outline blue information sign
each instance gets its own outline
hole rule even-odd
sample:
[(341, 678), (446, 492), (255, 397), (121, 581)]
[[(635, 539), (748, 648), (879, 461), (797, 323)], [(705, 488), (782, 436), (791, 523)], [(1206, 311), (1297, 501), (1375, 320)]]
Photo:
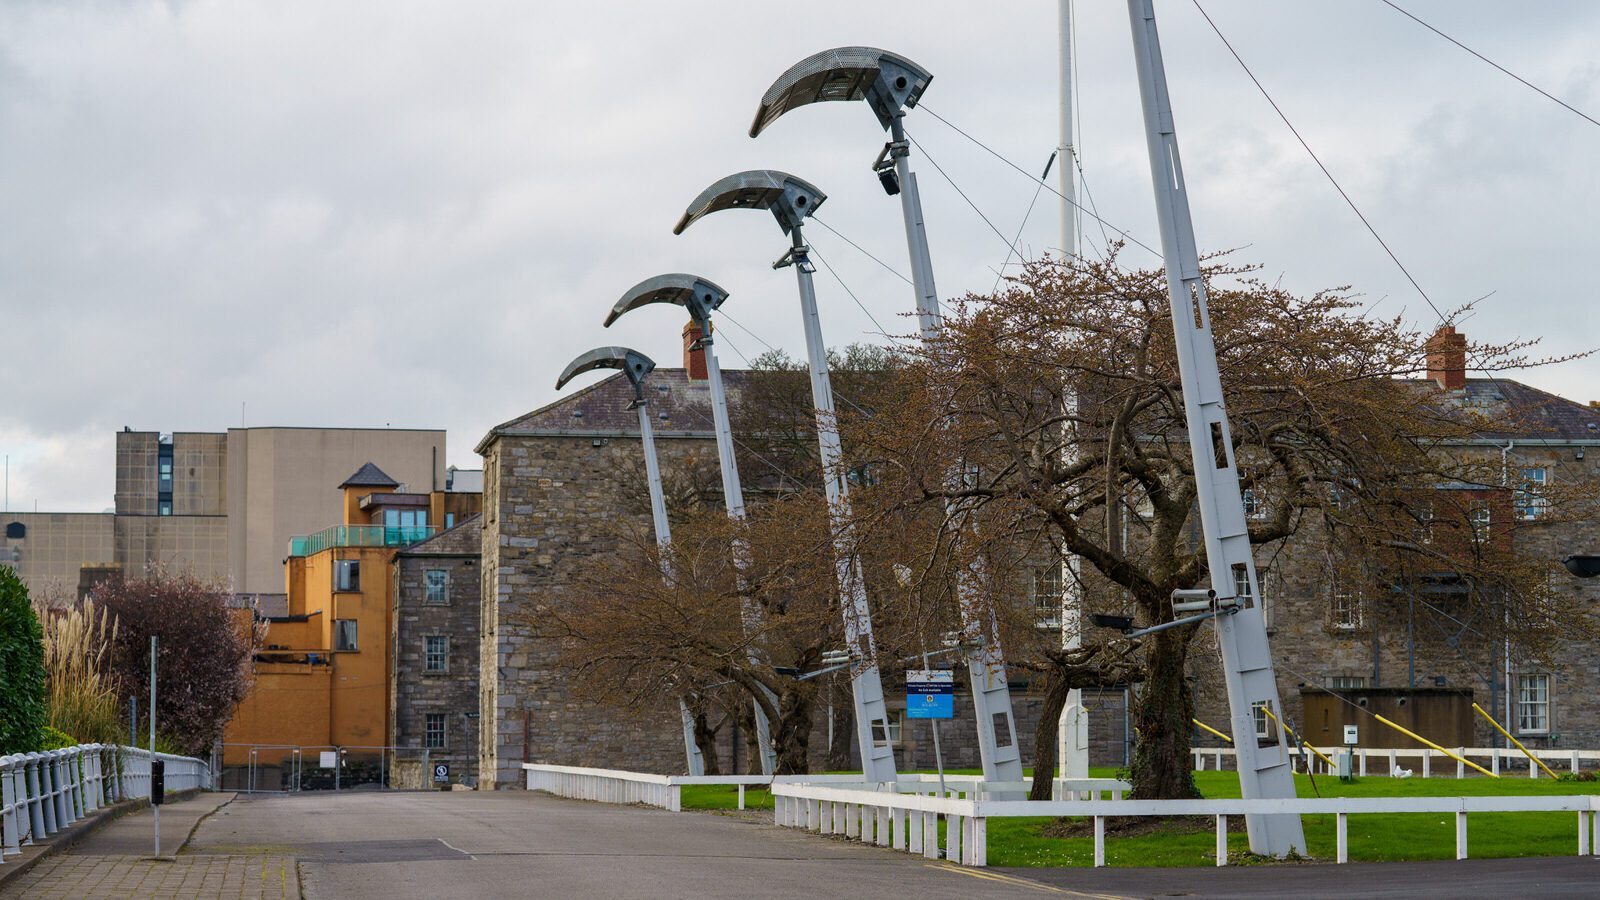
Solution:
[(954, 674), (952, 670), (906, 670), (907, 703), (907, 717), (911, 719), (949, 719), (954, 717)]

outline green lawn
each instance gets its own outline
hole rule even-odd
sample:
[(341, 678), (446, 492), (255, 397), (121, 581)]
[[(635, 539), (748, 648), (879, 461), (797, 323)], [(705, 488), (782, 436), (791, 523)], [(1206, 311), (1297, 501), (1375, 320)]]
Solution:
[[(1349, 854), (1352, 861), (1453, 859), (1455, 854), (1454, 817), (1435, 814), (1374, 814), (1349, 817)], [(1573, 855), (1576, 851), (1576, 814), (1562, 813), (1485, 813), (1469, 815), (1469, 857), (1480, 858)], [(1397, 779), (1370, 777), (1346, 784), (1328, 776), (1315, 780), (1322, 797), (1560, 795), (1600, 793), (1600, 782), (1555, 782), (1542, 778)], [(1050, 818), (989, 819), (988, 828), (988, 863), (992, 866), (1090, 866), (1093, 853), (1092, 838), (1050, 838), (1040, 833)], [(1215, 834), (1209, 829), (1199, 832), (1106, 838), (1106, 863), (1112, 866), (1202, 866), (1214, 864)], [(1335, 816), (1310, 815), (1303, 817), (1310, 856), (1331, 861), (1335, 853)], [(684, 809), (733, 809), (736, 805), (736, 791), (733, 787), (695, 786), (681, 789)], [(1207, 771), (1194, 774), (1202, 794), (1215, 799), (1240, 797), (1236, 773)], [(772, 798), (766, 790), (747, 788), (747, 808), (772, 809)], [(1242, 854), (1248, 850), (1248, 839), (1243, 832), (1229, 835), (1230, 850)], [(1316, 797), (1306, 776), (1296, 776), (1297, 792), (1300, 797)], [(1091, 771), (1093, 777), (1115, 777), (1113, 769)]]

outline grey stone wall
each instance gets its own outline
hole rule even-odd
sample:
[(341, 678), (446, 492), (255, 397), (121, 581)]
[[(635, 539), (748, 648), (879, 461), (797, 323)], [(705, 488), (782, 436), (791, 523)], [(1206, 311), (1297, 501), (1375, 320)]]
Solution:
[[(472, 783), (478, 778), (479, 746), (478, 722), (480, 581), (477, 555), (420, 552), (415, 550), (396, 556), (395, 613), (392, 626), (394, 678), (391, 695), (392, 746), (424, 749), (426, 715), (445, 714), (447, 747), (428, 750), (429, 763), (448, 763), (451, 783)], [(448, 651), (445, 672), (428, 672), (425, 665), (425, 638), (431, 634), (447, 637)], [(429, 603), (426, 598), (426, 573), (431, 570), (443, 570), (447, 576), (446, 604)], [(477, 540), (476, 527), (470, 524), (459, 527), (472, 529)]]
[[(602, 536), (617, 516), (635, 516), (641, 529), (650, 527), (647, 509), (636, 508), (637, 493), (620, 484), (616, 474), (637, 468), (641, 448), (636, 438), (503, 435), (488, 448), (485, 458), (482, 657), (480, 774), (485, 787), (517, 787), (523, 783), (519, 766), (525, 761), (677, 773), (685, 769), (681, 725), (676, 709), (625, 710), (576, 698), (555, 666), (558, 648), (531, 635), (528, 623), (567, 586), (585, 561), (612, 548)], [(663, 471), (679, 468), (716, 451), (710, 440), (657, 438)]]

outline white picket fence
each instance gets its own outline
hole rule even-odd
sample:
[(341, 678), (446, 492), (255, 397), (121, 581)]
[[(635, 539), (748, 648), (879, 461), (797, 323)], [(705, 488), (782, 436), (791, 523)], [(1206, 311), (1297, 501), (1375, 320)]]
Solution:
[[(736, 786), (738, 809), (745, 809), (746, 788), (785, 784), (837, 785), (864, 788), (860, 774), (669, 776), (626, 771), (524, 763), (526, 789), (571, 798), (598, 802), (648, 805), (676, 812), (681, 810), (681, 787), (695, 785)], [(1032, 782), (1002, 783), (984, 782), (981, 775), (945, 775), (946, 791), (949, 796), (991, 799), (1000, 796), (1025, 796)], [(1118, 801), (1130, 786), (1121, 780), (1091, 779), (1058, 779), (1053, 782), (1053, 796), (1062, 799), (1084, 799), (1104, 796)], [(939, 776), (921, 773), (900, 775), (893, 789), (904, 794), (936, 794)]]
[(1348, 818), (1352, 815), (1380, 813), (1419, 813), (1454, 814), (1457, 859), (1467, 859), (1467, 814), (1497, 812), (1577, 812), (1577, 854), (1584, 857), (1600, 847), (1600, 830), (1594, 813), (1600, 809), (1600, 797), (1589, 795), (1548, 796), (1442, 797), (1160, 801), (1150, 800), (1008, 801), (944, 798), (805, 784), (774, 784), (775, 824), (850, 838), (935, 859), (940, 857), (971, 866), (987, 866), (987, 825), (990, 819), (1009, 817), (1087, 817), (1093, 819), (1093, 865), (1105, 866), (1104, 820), (1111, 816), (1213, 816), (1216, 824), (1216, 865), (1228, 864), (1227, 818), (1252, 814), (1332, 814), (1336, 816), (1336, 862), (1348, 863)]
[(745, 786), (768, 786), (774, 800), (774, 822), (779, 826), (844, 837), (933, 859), (942, 858), (971, 866), (987, 866), (987, 826), (990, 819), (1021, 817), (1082, 817), (1093, 821), (1093, 866), (1105, 866), (1105, 818), (1115, 816), (1211, 816), (1216, 826), (1216, 865), (1228, 864), (1228, 818), (1253, 814), (1335, 815), (1337, 863), (1349, 862), (1348, 820), (1353, 814), (1426, 813), (1455, 816), (1456, 858), (1467, 859), (1469, 813), (1566, 812), (1577, 813), (1577, 855), (1600, 855), (1600, 795), (1352, 798), (1255, 800), (1229, 799), (1176, 801), (1122, 800), (1127, 784), (1111, 779), (1056, 780), (1053, 801), (1009, 799), (1025, 792), (1029, 783), (985, 783), (980, 776), (948, 776), (942, 793), (934, 775), (903, 775), (894, 783), (861, 783), (858, 775), (740, 776), (669, 776), (589, 768), (524, 764), (528, 788), (566, 797), (612, 803), (638, 803), (680, 812), (682, 786), (698, 784), (739, 785), (741, 805)]
[[(1390, 748), (1354, 748), (1354, 775), (1365, 777), (1370, 770), (1386, 775), (1406, 768), (1414, 777), (1463, 777), (1480, 775), (1461, 762), (1437, 750), (1429, 748), (1391, 749)], [(1543, 770), (1522, 752), (1513, 748), (1449, 748), (1453, 753), (1479, 764), (1497, 775), (1525, 774), (1529, 778), (1542, 778)], [(1573, 749), (1569, 750), (1530, 749), (1531, 753), (1554, 771), (1565, 769), (1575, 774), (1581, 771), (1586, 761), (1589, 768), (1600, 767), (1600, 750)], [(1195, 770), (1223, 770), (1225, 760), (1235, 760), (1236, 752), (1232, 747), (1216, 748), (1207, 747), (1192, 749)], [(1290, 747), (1290, 754), (1300, 760), (1299, 768), (1305, 770), (1305, 759), (1309, 758), (1313, 774), (1337, 774), (1325, 761), (1313, 753), (1302, 754), (1298, 747)], [(1346, 747), (1314, 748), (1336, 762)], [(1378, 761), (1382, 766), (1369, 766), (1369, 760)]]
[(62, 830), (101, 807), (124, 800), (150, 797), (151, 758), (165, 760), (165, 785), (168, 792), (210, 787), (210, 767), (202, 760), (116, 745), (86, 744), (50, 751), (0, 756), (0, 864), (8, 856), (19, 854), (23, 844), (40, 840)]

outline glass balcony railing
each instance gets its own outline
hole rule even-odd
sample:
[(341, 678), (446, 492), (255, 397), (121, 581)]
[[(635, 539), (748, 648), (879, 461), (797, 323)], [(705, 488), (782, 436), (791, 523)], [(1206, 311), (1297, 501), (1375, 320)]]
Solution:
[(294, 557), (310, 556), (327, 549), (338, 547), (404, 547), (426, 540), (438, 532), (436, 527), (426, 526), (343, 525), (338, 525), (311, 535), (291, 537), (289, 545), (289, 556)]

